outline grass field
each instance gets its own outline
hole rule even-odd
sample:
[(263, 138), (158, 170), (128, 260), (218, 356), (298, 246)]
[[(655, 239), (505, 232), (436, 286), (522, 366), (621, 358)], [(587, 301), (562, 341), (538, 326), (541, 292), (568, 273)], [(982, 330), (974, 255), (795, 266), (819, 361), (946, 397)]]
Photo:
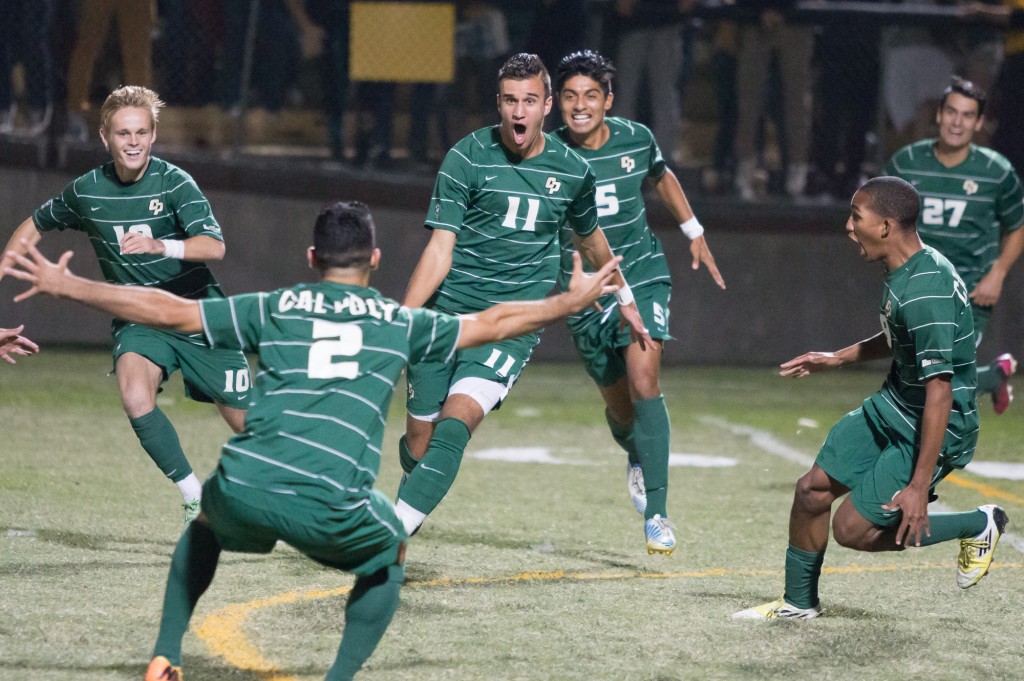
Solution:
[[(477, 431), (453, 491), (410, 544), (402, 606), (361, 680), (445, 680), (896, 679), (1012, 679), (1024, 676), (1024, 652), (1020, 643), (1024, 542), (1010, 534), (1000, 544), (992, 574), (968, 592), (955, 587), (956, 545), (952, 543), (898, 554), (859, 554), (833, 545), (827, 554), (822, 585), (824, 616), (811, 622), (733, 623), (729, 613), (781, 595), (788, 512), (795, 479), (804, 471), (830, 425), (880, 384), (883, 373), (845, 371), (798, 381), (779, 379), (771, 370), (694, 368), (667, 369), (663, 382), (674, 427), (672, 448), (682, 465), (672, 468), (669, 507), (681, 544), (671, 558), (645, 554), (641, 520), (625, 494), (624, 457), (607, 434), (597, 394), (579, 366), (532, 365), (506, 405)], [(141, 679), (155, 638), (169, 557), (180, 530), (180, 497), (141, 451), (121, 410), (106, 352), (47, 352), (0, 371), (0, 681)], [(336, 651), (349, 576), (320, 568), (285, 547), (268, 556), (226, 555), (185, 640), (185, 676), (189, 680), (296, 681), (322, 678)], [(228, 429), (212, 408), (182, 399), (180, 382), (173, 379), (161, 400), (200, 476), (211, 470)], [(1024, 481), (968, 471), (940, 485), (940, 503), (958, 511), (996, 500), (1008, 511), (1012, 533), (1024, 518)], [(1024, 465), (1024, 407), (997, 418), (985, 402), (978, 462)], [(396, 455), (386, 457), (380, 487), (392, 496), (400, 473)], [(399, 400), (393, 410), (384, 451), (394, 454), (404, 413)], [(513, 454), (535, 462), (507, 461)]]

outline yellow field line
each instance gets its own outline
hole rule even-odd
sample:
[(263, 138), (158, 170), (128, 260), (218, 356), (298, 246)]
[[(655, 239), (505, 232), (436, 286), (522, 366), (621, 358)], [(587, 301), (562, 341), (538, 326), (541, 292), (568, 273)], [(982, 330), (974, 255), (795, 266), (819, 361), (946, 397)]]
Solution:
[(991, 497), (1020, 504), (1024, 504), (1024, 498), (1002, 490), (996, 487), (982, 483), (975, 482), (967, 479), (958, 474), (951, 474), (947, 476), (946, 480), (958, 486), (976, 491), (987, 497)]
[[(259, 650), (246, 639), (242, 629), (245, 622), (254, 611), (265, 608), (345, 595), (352, 591), (349, 586), (332, 589), (319, 589), (287, 592), (276, 596), (228, 606), (205, 617), (193, 627), (193, 631), (212, 653), (237, 669), (256, 673), (261, 681), (299, 681), (295, 677), (279, 671), (276, 663), (263, 657)], [(451, 587), (493, 584), (511, 584), (536, 581), (577, 581), (643, 579), (702, 578), (724, 576), (750, 576), (783, 575), (782, 569), (736, 569), (714, 568), (708, 570), (659, 573), (630, 572), (604, 573), (556, 571), (540, 572), (529, 572), (497, 577), (442, 578), (406, 582), (403, 588)], [(909, 564), (905, 563), (881, 566), (859, 566), (823, 567), (824, 574), (845, 574), (879, 572), (901, 572), (950, 568), (949, 564)], [(1024, 563), (999, 563), (993, 565), (993, 569), (1024, 569)]]

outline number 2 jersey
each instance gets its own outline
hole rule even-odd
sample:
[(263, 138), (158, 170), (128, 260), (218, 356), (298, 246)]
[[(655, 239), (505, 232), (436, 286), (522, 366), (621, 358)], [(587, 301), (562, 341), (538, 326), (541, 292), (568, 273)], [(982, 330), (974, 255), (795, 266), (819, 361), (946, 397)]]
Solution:
[(428, 305), (450, 313), (478, 312), (503, 301), (541, 299), (555, 286), (559, 260), (558, 243), (559, 229), (565, 224), (580, 237), (589, 235), (598, 227), (594, 198), (594, 176), (586, 162), (554, 136), (545, 134), (545, 148), (536, 156), (524, 159), (512, 155), (502, 144), (498, 125), (474, 132), (457, 143), (446, 156), (438, 173), (425, 222), (427, 228), (448, 230), (457, 234), (451, 268)]
[(970, 292), (985, 275), (999, 256), (1001, 239), (1009, 232), (1021, 227), (1024, 222), (1024, 190), (1016, 172), (1004, 156), (988, 148), (972, 145), (965, 161), (952, 168), (947, 168), (936, 159), (934, 152), (935, 139), (925, 139), (902, 148), (890, 159), (884, 174), (897, 176), (911, 183), (921, 196), (921, 210), (917, 223), (918, 232), (925, 244), (934, 247), (953, 263)]
[(259, 353), (258, 369), (243, 432), (232, 437), (224, 447), (218, 469), (231, 483), (286, 497), (297, 503), (322, 504), (341, 509), (366, 497), (375, 482), (380, 465), (382, 437), (395, 384), (406, 364), (425, 360), (447, 362), (453, 357), (462, 325), (457, 318), (423, 309), (407, 309), (370, 288), (321, 281), (266, 293), (247, 294), (200, 301), (204, 331), (210, 347)]
[(120, 253), (120, 240), (131, 231), (156, 239), (184, 239), (204, 235), (223, 241), (221, 229), (214, 217), (208, 202), (190, 175), (174, 165), (153, 157), (142, 178), (132, 184), (124, 184), (117, 177), (113, 162), (109, 162), (68, 183), (60, 195), (48, 201), (33, 213), (34, 224), (41, 231), (69, 229), (84, 232), (88, 237), (98, 259), (104, 278), (111, 283), (156, 287), (185, 298), (198, 299), (224, 296), (218, 283), (206, 264), (148, 254), (124, 255)]
[(864, 401), (865, 414), (884, 423), (907, 441), (918, 445), (925, 403), (925, 381), (940, 375), (948, 375), (951, 379), (953, 402), (949, 416), (940, 463), (960, 468), (967, 464), (974, 452), (979, 424), (977, 410), (974, 323), (966, 288), (950, 262), (934, 248), (926, 247), (913, 255), (900, 267), (887, 274), (880, 307), (882, 327), (894, 357), (883, 387)]
[[(607, 117), (605, 121), (611, 134), (600, 149), (593, 150), (572, 146), (573, 150), (588, 162), (596, 177), (596, 199), (598, 220), (614, 255), (622, 255), (621, 269), (631, 288), (657, 283), (670, 284), (671, 280), (662, 245), (648, 225), (642, 191), (644, 179), (658, 180), (665, 173), (666, 165), (652, 133), (646, 126), (620, 117)], [(562, 229), (561, 239), (563, 248), (559, 283), (566, 289), (572, 272), (572, 235)], [(602, 314), (589, 308), (569, 317), (569, 327), (573, 330), (583, 328)], [(568, 129), (564, 126), (555, 132), (559, 138), (571, 145)], [(600, 300), (602, 308), (607, 309), (615, 303), (612, 295)]]

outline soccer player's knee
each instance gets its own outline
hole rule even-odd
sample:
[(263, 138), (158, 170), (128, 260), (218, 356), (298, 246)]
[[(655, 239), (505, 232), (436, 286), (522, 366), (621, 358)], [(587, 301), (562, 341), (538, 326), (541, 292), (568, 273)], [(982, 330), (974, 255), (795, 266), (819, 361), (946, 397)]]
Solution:
[(831, 499), (827, 491), (822, 490), (817, 487), (813, 471), (810, 471), (797, 480), (794, 498), (794, 505), (803, 511), (810, 513), (819, 513), (831, 507)]
[(461, 456), (471, 437), (471, 432), (467, 424), (457, 418), (445, 418), (437, 423), (432, 440), (432, 445), (439, 445)]

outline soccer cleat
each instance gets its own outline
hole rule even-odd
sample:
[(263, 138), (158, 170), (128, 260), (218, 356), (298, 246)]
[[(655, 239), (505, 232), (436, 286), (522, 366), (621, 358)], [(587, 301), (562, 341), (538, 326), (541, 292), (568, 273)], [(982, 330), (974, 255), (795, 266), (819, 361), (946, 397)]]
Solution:
[(180, 666), (173, 666), (166, 657), (160, 656), (156, 656), (151, 662), (147, 670), (144, 681), (182, 681), (183, 677)]
[(1009, 385), (1009, 377), (1016, 373), (1017, 365), (1017, 360), (1009, 353), (1005, 353), (996, 358), (994, 364), (1003, 376), (999, 386), (993, 391), (992, 395), (993, 409), (996, 414), (1003, 414), (1008, 408), (1013, 399), (1013, 395), (1012, 386)]
[(767, 621), (775, 619), (811, 619), (820, 615), (820, 605), (812, 608), (799, 608), (788, 603), (784, 599), (780, 599), (733, 613), (730, 617), (737, 620), (752, 620)]
[(184, 517), (183, 532), (187, 529), (190, 524), (200, 515), (201, 507), (200, 499), (193, 499), (183, 503), (182, 506), (184, 513)]
[(645, 521), (645, 533), (647, 541), (647, 546), (648, 554), (661, 553), (670, 557), (676, 545), (676, 541), (672, 531), (675, 526), (667, 519), (659, 515), (655, 515), (654, 517)]
[(627, 464), (627, 487), (633, 504), (638, 513), (644, 514), (647, 504), (646, 494), (642, 470), (639, 464)]
[(1007, 524), (1008, 518), (1003, 509), (993, 504), (981, 506), (977, 509), (987, 514), (988, 521), (985, 529), (978, 535), (974, 537), (960, 540), (960, 549), (957, 572), (957, 584), (962, 589), (966, 589), (976, 584), (986, 575), (990, 568), (997, 543)]

